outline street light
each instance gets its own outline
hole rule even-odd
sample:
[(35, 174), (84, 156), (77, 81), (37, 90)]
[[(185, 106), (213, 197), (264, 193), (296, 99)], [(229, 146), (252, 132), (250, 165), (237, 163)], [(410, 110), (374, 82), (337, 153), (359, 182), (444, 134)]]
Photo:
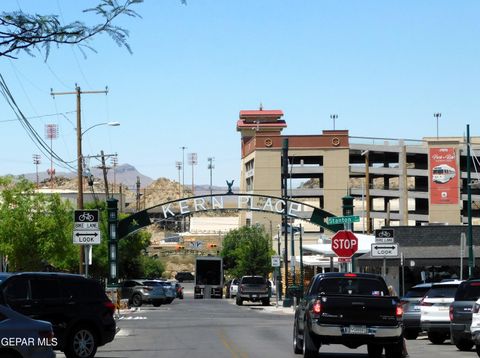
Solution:
[[(121, 124), (118, 122), (109, 122), (99, 123), (92, 126), (88, 128), (82, 132), (81, 128), (80, 101), (77, 101), (77, 126), (76, 130), (77, 134), (77, 179), (78, 183), (77, 200), (77, 210), (82, 210), (84, 206), (83, 197), (83, 165), (82, 142), (82, 138), (85, 133), (91, 129), (95, 127), (103, 125), (114, 126), (118, 126)], [(85, 262), (85, 252), (82, 250), (80, 250), (80, 273), (83, 274), (83, 264), (89, 264)]]

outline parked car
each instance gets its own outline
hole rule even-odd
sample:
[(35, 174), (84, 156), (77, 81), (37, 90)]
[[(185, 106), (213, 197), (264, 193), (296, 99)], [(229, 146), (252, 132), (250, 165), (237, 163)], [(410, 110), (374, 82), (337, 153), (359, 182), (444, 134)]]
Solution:
[(166, 297), (164, 303), (169, 304), (173, 302), (177, 295), (175, 285), (171, 283), (173, 282), (162, 280), (155, 280), (156, 284), (162, 286)]
[(231, 298), (235, 298), (236, 297), (238, 293), (238, 289), (240, 280), (236, 278), (233, 278), (229, 288), (229, 295)]
[(184, 299), (184, 295), (183, 290), (184, 288), (180, 283), (176, 282), (174, 283), (176, 292), (176, 298), (183, 299)]
[(105, 345), (113, 340), (117, 331), (114, 318), (115, 306), (108, 298), (99, 282), (79, 275), (43, 272), (41, 273), (30, 273), (0, 274), (0, 303), (7, 305), (14, 310), (31, 318), (49, 321), (52, 325), (58, 344), (54, 349), (64, 351), (66, 356), (70, 358), (91, 358), (95, 356), (98, 347)]
[(414, 286), (408, 290), (406, 294), (401, 298), (401, 302), (403, 306), (404, 313), (403, 314), (404, 336), (407, 339), (416, 339), (421, 331), (420, 316), (421, 318), (420, 302), (423, 297), (428, 290), (432, 287), (433, 283), (423, 283)]
[(442, 344), (450, 335), (450, 324), (449, 309), (450, 305), (453, 301), (458, 287), (462, 281), (455, 280), (446, 282), (434, 283), (430, 289), (425, 295), (420, 302), (421, 310), (421, 328), (427, 332), (428, 338), (433, 344)]
[(54, 335), (51, 323), (44, 321), (35, 320), (19, 313), (4, 305), (0, 305), (0, 337), (8, 342), (11, 339), (24, 339), (28, 340), (33, 339), (33, 344), (23, 345), (25, 344), (0, 344), (0, 357), (7, 358), (19, 357), (24, 358), (54, 358), (55, 354), (52, 347), (56, 345), (56, 339)]
[(193, 282), (195, 277), (194, 276), (191, 272), (185, 271), (181, 271), (183, 272), (179, 272), (175, 275), (175, 279), (179, 282)]
[(162, 285), (158, 284), (157, 280), (150, 280), (138, 279), (132, 280), (133, 279), (124, 281), (120, 284), (120, 294), (122, 298), (128, 299), (128, 304), (135, 307), (139, 307), (145, 303), (150, 303), (157, 307), (161, 305), (162, 303), (166, 303), (167, 299), (166, 293)]
[(472, 336), (472, 339), (475, 345), (477, 354), (480, 358), (480, 299), (477, 299), (477, 300), (473, 306), (472, 311), (472, 323), (470, 328)]
[(270, 295), (271, 297), (276, 296), (276, 286), (274, 282), (274, 281), (269, 279), (268, 281), (270, 290)]
[(472, 338), (470, 328), (472, 321), (472, 309), (475, 303), (480, 296), (480, 279), (472, 279), (461, 283), (456, 292), (454, 300), (450, 306), (450, 330), (452, 342), (460, 351), (470, 351), (474, 344)]

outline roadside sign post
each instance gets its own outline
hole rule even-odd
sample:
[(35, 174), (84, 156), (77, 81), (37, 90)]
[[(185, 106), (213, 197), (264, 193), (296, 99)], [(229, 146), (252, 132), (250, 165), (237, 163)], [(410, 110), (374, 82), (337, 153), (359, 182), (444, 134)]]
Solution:
[(382, 274), (383, 277), (386, 277), (386, 257), (398, 257), (398, 244), (394, 244), (394, 229), (380, 229), (374, 231), (375, 235), (375, 244), (372, 244), (371, 251), (371, 257), (383, 257)]
[(99, 228), (99, 214), (98, 210), (75, 210), (74, 217), (73, 244), (84, 245), (85, 269), (85, 276), (88, 277), (88, 268), (91, 263), (91, 245), (96, 244), (100, 244), (101, 238), (101, 234)]
[[(271, 266), (275, 268), (275, 272), (280, 269), (281, 263), (281, 258), (279, 255), (275, 255), (271, 257)], [(276, 307), (278, 307), (279, 295), (279, 291), (280, 289), (278, 283), (276, 283)]]

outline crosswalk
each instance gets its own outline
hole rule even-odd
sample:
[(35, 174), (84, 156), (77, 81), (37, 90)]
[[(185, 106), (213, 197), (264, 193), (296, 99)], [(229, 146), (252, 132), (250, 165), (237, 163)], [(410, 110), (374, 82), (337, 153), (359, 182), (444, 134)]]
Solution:
[(145, 316), (120, 316), (116, 319), (121, 320), (147, 320), (147, 317)]

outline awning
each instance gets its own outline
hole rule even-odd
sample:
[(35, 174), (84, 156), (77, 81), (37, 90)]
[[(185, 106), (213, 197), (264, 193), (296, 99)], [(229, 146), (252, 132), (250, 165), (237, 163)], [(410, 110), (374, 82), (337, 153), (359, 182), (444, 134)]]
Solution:
[[(322, 255), (309, 255), (305, 256), (304, 254), (303, 259), (303, 264), (307, 266), (309, 266), (330, 267), (330, 257), (326, 257)], [(333, 257), (334, 266), (337, 267), (338, 265), (338, 259), (337, 257)], [(300, 264), (300, 256), (296, 256), (296, 262)]]
[[(371, 252), (371, 246), (375, 241), (375, 236), (373, 235), (359, 234), (355, 233), (355, 235), (358, 239), (358, 250), (355, 254), (363, 254)], [(336, 255), (333, 251), (330, 243), (326, 244), (316, 244), (302, 245), (303, 251), (309, 251), (321, 254), (328, 257), (336, 257)]]

